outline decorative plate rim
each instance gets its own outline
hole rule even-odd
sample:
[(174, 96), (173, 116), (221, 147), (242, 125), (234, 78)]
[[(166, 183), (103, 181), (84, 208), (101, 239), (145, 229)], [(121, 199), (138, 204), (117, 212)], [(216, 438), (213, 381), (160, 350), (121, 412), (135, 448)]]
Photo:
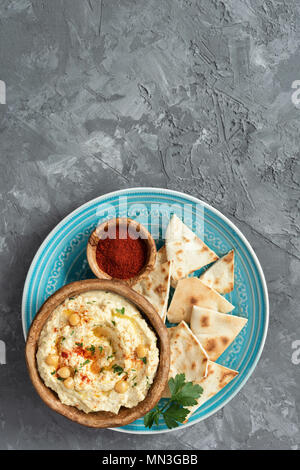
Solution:
[(155, 187), (135, 187), (133, 188), (123, 189), (110, 192), (94, 198), (81, 205), (72, 211), (59, 222), (49, 233), (45, 238), (39, 247), (29, 267), (23, 289), (21, 310), (23, 334), (26, 342), (27, 334), (25, 320), (25, 309), (26, 297), (31, 277), (35, 264), (44, 248), (52, 236), (52, 234), (65, 224), (67, 220), (71, 218), (78, 212), (96, 202), (108, 197), (113, 197), (134, 192), (145, 191), (151, 191), (154, 193), (163, 193), (175, 196), (187, 198), (192, 202), (201, 204), (219, 217), (235, 231), (243, 242), (248, 250), (258, 271), (261, 282), (263, 296), (265, 304), (265, 319), (263, 332), (260, 345), (254, 360), (244, 378), (236, 389), (225, 400), (204, 416), (200, 417), (192, 422), (181, 425), (179, 428), (146, 431), (148, 430), (129, 430), (121, 428), (107, 428), (122, 433), (147, 435), (152, 434), (158, 434), (181, 430), (198, 423), (214, 414), (232, 400), (247, 382), (255, 369), (261, 356), (265, 343), (267, 335), (269, 323), (269, 300), (267, 284), (265, 278), (262, 268), (257, 256), (248, 240), (234, 223), (218, 210), (206, 202), (194, 196), (178, 191), (170, 189)]

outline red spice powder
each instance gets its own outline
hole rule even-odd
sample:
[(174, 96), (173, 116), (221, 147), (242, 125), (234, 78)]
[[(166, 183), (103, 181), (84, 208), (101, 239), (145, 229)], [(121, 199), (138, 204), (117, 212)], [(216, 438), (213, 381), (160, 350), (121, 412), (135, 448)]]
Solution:
[(99, 266), (102, 270), (114, 278), (121, 279), (128, 279), (137, 275), (146, 263), (147, 255), (147, 246), (145, 240), (140, 238), (134, 239), (130, 238), (127, 230), (127, 237), (123, 239), (119, 238), (119, 229), (117, 226), (116, 231), (116, 238), (106, 238), (98, 241), (96, 253), (96, 259)]
[(85, 375), (84, 375), (81, 377), (82, 381), (87, 381), (85, 382), (90, 383), (91, 380)]

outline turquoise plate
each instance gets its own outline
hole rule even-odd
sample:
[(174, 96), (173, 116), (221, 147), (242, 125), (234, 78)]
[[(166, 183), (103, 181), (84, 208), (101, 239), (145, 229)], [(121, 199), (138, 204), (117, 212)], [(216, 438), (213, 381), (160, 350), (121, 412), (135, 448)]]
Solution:
[[(24, 287), (22, 305), (22, 319), (25, 338), (32, 321), (43, 302), (60, 287), (74, 281), (94, 277), (88, 265), (86, 257), (86, 246), (89, 235), (100, 221), (114, 216), (126, 216), (134, 218), (147, 225), (156, 239), (158, 246), (163, 243), (162, 236), (166, 219), (160, 215), (171, 208), (171, 212), (184, 209), (184, 220), (220, 257), (234, 247), (235, 253), (235, 288), (226, 298), (236, 306), (232, 314), (248, 318), (247, 325), (218, 360), (220, 364), (239, 371), (239, 375), (216, 395), (204, 404), (195, 412), (187, 423), (180, 426), (182, 428), (189, 426), (202, 420), (213, 414), (231, 400), (246, 382), (255, 368), (262, 351), (268, 327), (268, 296), (266, 284), (260, 264), (251, 246), (239, 230), (222, 214), (207, 204), (191, 196), (170, 190), (151, 188), (133, 188), (133, 189), (117, 191), (97, 198), (85, 204), (74, 211), (58, 224), (45, 239), (35, 256), (29, 270)], [(170, 431), (162, 421), (151, 430), (144, 428), (143, 419), (139, 419), (134, 422), (116, 430), (123, 432), (140, 433), (153, 433)]]

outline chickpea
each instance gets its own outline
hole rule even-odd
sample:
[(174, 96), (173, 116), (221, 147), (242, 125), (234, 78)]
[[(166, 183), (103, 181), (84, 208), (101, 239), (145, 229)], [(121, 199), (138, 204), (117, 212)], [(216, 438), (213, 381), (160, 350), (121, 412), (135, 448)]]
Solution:
[(73, 311), (69, 309), (65, 309), (63, 312), (66, 317), (69, 317), (73, 312)]
[(105, 337), (109, 335), (108, 331), (104, 328), (100, 326), (99, 326), (95, 328), (94, 328), (93, 332), (95, 336), (99, 337), (99, 338), (104, 336)]
[(64, 382), (64, 386), (68, 389), (73, 389), (74, 387), (74, 381), (72, 377), (68, 377)]
[(61, 367), (57, 372), (57, 373), (61, 378), (66, 379), (70, 377), (71, 373), (70, 374), (70, 369), (67, 367)]
[(115, 384), (114, 389), (116, 392), (121, 394), (126, 392), (129, 386), (127, 382), (123, 380), (120, 380)]
[(59, 362), (59, 358), (58, 356), (54, 354), (51, 354), (46, 357), (45, 361), (47, 365), (52, 366), (56, 368), (57, 367)]
[(101, 369), (101, 366), (98, 361), (93, 361), (90, 368), (93, 373), (95, 374), (99, 374)]
[(136, 353), (138, 357), (138, 358), (142, 358), (146, 357), (147, 353), (147, 348), (141, 344), (136, 348)]
[(69, 322), (71, 326), (75, 326), (79, 324), (80, 320), (80, 318), (78, 314), (74, 313), (72, 314), (71, 314), (69, 318)]

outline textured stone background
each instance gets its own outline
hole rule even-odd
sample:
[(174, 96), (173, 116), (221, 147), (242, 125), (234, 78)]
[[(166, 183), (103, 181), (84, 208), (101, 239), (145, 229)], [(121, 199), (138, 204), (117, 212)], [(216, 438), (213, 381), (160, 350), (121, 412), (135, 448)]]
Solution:
[[(299, 186), (300, 182), (299, 157), (300, 111), (291, 102), (291, 83), (300, 77), (300, 6), (297, 0), (66, 0), (0, 0), (0, 78), (7, 83), (7, 105), (0, 105), (0, 174), (1, 192), (0, 261), (1, 265), (0, 338), (7, 344), (7, 365), (0, 365), (0, 447), (11, 449), (43, 448), (106, 449), (138, 448), (155, 449), (215, 449), (298, 448), (300, 441), (299, 418), (300, 395), (299, 366), (292, 364), (292, 342), (300, 338), (299, 312), (300, 296)], [(177, 189), (197, 196), (220, 210), (240, 228), (252, 244), (262, 264), (268, 283), (271, 304), (269, 333), (261, 360), (250, 380), (233, 401), (211, 418), (189, 428), (158, 436), (132, 436), (110, 431), (98, 431), (81, 428), (47, 409), (36, 395), (28, 379), (23, 356), (24, 346), (20, 317), (20, 304), (24, 280), (33, 256), (45, 236), (70, 211), (92, 198), (112, 190), (135, 186), (155, 186)]]

